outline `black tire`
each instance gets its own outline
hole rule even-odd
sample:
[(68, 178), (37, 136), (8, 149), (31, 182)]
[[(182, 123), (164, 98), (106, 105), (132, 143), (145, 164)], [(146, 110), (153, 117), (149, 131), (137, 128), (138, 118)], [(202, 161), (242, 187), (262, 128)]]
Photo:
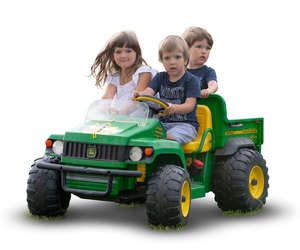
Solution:
[(184, 169), (175, 165), (167, 165), (157, 169), (153, 174), (148, 184), (147, 192), (146, 207), (149, 224), (157, 226), (160, 225), (165, 226), (176, 227), (181, 225), (185, 225), (188, 221), (191, 201), (191, 185), (188, 172)]
[(268, 193), (268, 186), (269, 188), (268, 179), (269, 181), (268, 171), (265, 161), (260, 153), (251, 149), (241, 149), (233, 155), (222, 160), (218, 160), (214, 171), (212, 183), (212, 190), (215, 195), (215, 200), (219, 208), (224, 211), (237, 211), (246, 212), (258, 210), (265, 204)]
[(64, 215), (69, 205), (71, 194), (63, 191), (61, 187), (61, 178), (59, 172), (55, 170), (51, 170), (39, 169), (36, 165), (36, 163), (34, 163), (31, 168), (27, 184), (27, 201), (29, 210), (32, 215), (52, 217)]

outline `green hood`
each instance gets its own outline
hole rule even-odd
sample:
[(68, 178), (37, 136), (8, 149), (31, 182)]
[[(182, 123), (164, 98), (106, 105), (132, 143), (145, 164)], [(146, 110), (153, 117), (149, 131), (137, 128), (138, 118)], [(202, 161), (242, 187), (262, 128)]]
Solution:
[(130, 139), (142, 137), (146, 137), (165, 138), (165, 132), (158, 121), (154, 119), (137, 119), (134, 121), (110, 121), (112, 122), (104, 121), (90, 121), (79, 126), (65, 133), (64, 140), (67, 141), (72, 141), (88, 143), (97, 144), (124, 145), (128, 145), (130, 140)]

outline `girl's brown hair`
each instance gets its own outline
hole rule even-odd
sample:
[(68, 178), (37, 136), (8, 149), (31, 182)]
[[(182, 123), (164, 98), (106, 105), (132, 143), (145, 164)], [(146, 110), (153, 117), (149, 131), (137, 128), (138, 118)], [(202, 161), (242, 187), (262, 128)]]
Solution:
[(125, 46), (125, 47), (133, 49), (136, 53), (136, 60), (129, 70), (129, 74), (133, 73), (140, 65), (145, 64), (147, 65), (146, 61), (142, 58), (142, 54), (140, 46), (137, 37), (135, 33), (131, 31), (122, 31), (114, 35), (113, 35), (104, 48), (97, 56), (91, 68), (91, 76), (95, 77), (96, 81), (96, 86), (103, 87), (108, 75), (113, 73), (120, 72), (121, 68), (116, 64), (113, 58), (113, 56), (116, 46), (121, 48)]

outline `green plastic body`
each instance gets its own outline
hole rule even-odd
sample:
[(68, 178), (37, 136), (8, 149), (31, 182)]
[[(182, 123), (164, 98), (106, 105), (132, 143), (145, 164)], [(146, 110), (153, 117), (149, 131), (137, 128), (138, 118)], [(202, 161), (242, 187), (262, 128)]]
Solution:
[[(225, 101), (220, 95), (210, 95), (210, 98), (198, 100), (198, 104), (204, 105), (208, 106), (211, 112), (213, 128), (205, 131), (199, 149), (190, 154), (185, 154), (180, 144), (175, 141), (166, 140), (166, 134), (160, 123), (154, 119), (145, 119), (145, 126), (140, 126), (134, 123), (114, 122), (110, 125), (123, 129), (121, 133), (109, 135), (97, 135), (85, 133), (73, 132), (67, 132), (63, 135), (51, 135), (49, 139), (73, 142), (87, 143), (91, 145), (98, 144), (104, 144), (120, 146), (124, 146), (130, 148), (134, 146), (143, 147), (151, 147), (153, 150), (153, 154), (138, 162), (133, 162), (128, 158), (123, 161), (111, 161), (107, 160), (103, 161), (91, 159), (81, 159), (55, 155), (46, 151), (46, 156), (52, 156), (60, 158), (62, 164), (85, 167), (109, 169), (138, 170), (138, 166), (144, 165), (145, 171), (145, 175), (142, 181), (135, 177), (115, 177), (112, 186), (112, 190), (108, 197), (102, 197), (105, 199), (109, 198), (112, 200), (123, 192), (133, 195), (138, 186), (146, 186), (153, 172), (157, 167), (161, 167), (168, 164), (174, 164), (189, 170), (189, 164), (186, 162), (192, 162), (196, 159), (204, 163), (202, 170), (196, 176), (191, 178), (191, 199), (204, 197), (206, 193), (211, 191), (211, 184), (212, 172), (216, 161), (215, 150), (219, 148), (224, 148), (228, 139), (246, 137), (251, 139), (260, 153), (263, 142), (263, 118), (228, 120)], [(67, 175), (66, 184), (69, 188), (84, 190), (104, 191), (107, 187), (107, 176), (95, 176), (95, 174), (77, 174), (71, 173)], [(201, 149), (203, 145), (205, 137), (208, 133), (212, 133), (212, 147), (210, 151), (201, 153)], [(73, 178), (73, 176), (80, 176), (80, 178)], [(97, 181), (93, 181), (96, 177)], [(98, 197), (99, 200), (103, 199)]]

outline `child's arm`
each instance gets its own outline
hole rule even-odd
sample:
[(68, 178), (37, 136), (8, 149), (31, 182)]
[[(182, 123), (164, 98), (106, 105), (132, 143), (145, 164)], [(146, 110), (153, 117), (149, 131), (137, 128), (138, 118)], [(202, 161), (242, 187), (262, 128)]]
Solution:
[(145, 90), (141, 91), (134, 91), (131, 99), (134, 101), (135, 101), (135, 98), (139, 95), (154, 95), (155, 93), (153, 89), (149, 87), (148, 86)]
[(104, 95), (103, 94), (102, 99), (113, 99), (113, 98), (115, 95), (117, 91), (117, 89), (113, 84), (109, 83), (106, 88)]
[(209, 94), (215, 93), (218, 89), (218, 85), (216, 81), (214, 80), (212, 80), (208, 82), (208, 88), (206, 89), (202, 89), (201, 92), (201, 97), (204, 98), (208, 98)]
[(139, 77), (137, 85), (136, 91), (141, 91), (145, 90), (148, 86), (148, 85), (152, 78), (152, 74), (149, 72), (144, 72), (139, 74)]
[(166, 115), (170, 115), (175, 113), (184, 114), (192, 112), (196, 103), (196, 98), (194, 97), (189, 97), (191, 98), (186, 98), (186, 99), (185, 103), (181, 104), (173, 104), (169, 103), (168, 102), (169, 106), (165, 111)]

